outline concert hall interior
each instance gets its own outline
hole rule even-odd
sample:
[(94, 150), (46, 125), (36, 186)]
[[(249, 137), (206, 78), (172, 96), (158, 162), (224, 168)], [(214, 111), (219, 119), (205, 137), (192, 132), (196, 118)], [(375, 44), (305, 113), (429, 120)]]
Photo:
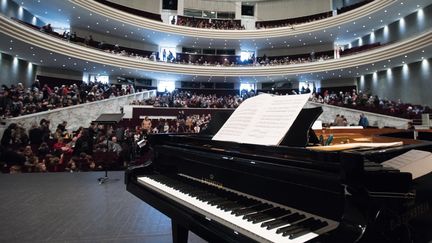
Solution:
[(432, 242), (432, 97), (431, 93), (432, 35), (432, 0), (66, 0), (0, 0), (0, 189), (1, 242), (316, 242), (384, 242), (415, 243)]

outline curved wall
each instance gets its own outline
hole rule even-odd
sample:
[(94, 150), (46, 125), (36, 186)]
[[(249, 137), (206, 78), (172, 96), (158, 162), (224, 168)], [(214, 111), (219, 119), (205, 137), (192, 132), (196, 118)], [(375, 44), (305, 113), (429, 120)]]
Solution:
[(255, 7), (257, 8), (256, 12), (257, 12), (256, 18), (260, 21), (271, 20), (278, 20), (312, 15), (330, 11), (332, 10), (331, 1), (315, 0), (308, 0), (306, 5), (304, 0), (289, 0), (291, 1), (283, 0), (277, 0), (273, 1), (267, 1), (257, 2)]
[(408, 103), (426, 105), (432, 108), (431, 81), (432, 58), (421, 61), (401, 66), (386, 70), (380, 71), (374, 74), (369, 74), (362, 77), (358, 78), (358, 88), (364, 91), (372, 93), (384, 98), (395, 101), (401, 99), (403, 103)]
[(34, 65), (31, 63), (6, 54), (0, 52), (0, 81), (1, 85), (9, 86), (13, 84), (22, 83), (26, 87), (30, 87), (33, 82), (34, 82), (36, 73), (38, 66)]
[(109, 1), (117, 4), (136, 9), (141, 10), (147, 11), (153, 13), (159, 14), (161, 9), (162, 4), (162, 0), (144, 0), (139, 1), (135, 0), (107, 0)]
[(395, 42), (405, 38), (407, 38), (418, 33), (432, 28), (432, 4), (423, 9), (402, 18), (385, 26), (374, 31), (368, 35), (362, 37), (352, 42), (352, 46), (359, 46), (367, 44), (371, 44), (379, 42), (382, 44)]

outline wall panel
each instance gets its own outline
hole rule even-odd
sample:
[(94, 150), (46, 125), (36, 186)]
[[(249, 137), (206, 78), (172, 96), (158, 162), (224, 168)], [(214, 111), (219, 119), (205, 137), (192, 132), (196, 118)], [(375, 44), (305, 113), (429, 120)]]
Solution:
[(161, 1), (163, 0), (143, 0), (139, 1), (135, 0), (108, 0), (111, 2), (121, 5), (141, 10), (159, 14), (161, 9)]
[(425, 59), (425, 60), (398, 67), (388, 70), (381, 71), (374, 74), (365, 75), (363, 78), (358, 78), (358, 88), (364, 91), (369, 92), (383, 98), (387, 98), (396, 101), (400, 99), (405, 103), (419, 104), (424, 105), (432, 106), (432, 96), (430, 90), (432, 84), (431, 75), (431, 68), (432, 59)]
[(9, 86), (13, 84), (22, 83), (26, 87), (30, 87), (34, 80), (37, 68), (37, 66), (32, 64), (28, 62), (11, 56), (0, 52), (0, 83)]
[(269, 1), (259, 2), (256, 4), (257, 12), (257, 20), (261, 21), (268, 20), (273, 20), (293, 18), (315, 14), (330, 11), (331, 9), (331, 2), (328, 0), (307, 0), (309, 1), (301, 0), (277, 0), (273, 1)]

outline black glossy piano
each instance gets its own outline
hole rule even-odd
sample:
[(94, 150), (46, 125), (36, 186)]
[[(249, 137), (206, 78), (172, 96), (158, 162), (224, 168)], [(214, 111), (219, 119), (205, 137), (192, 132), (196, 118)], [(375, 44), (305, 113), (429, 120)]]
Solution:
[(432, 179), (430, 173), (413, 181), (411, 173), (403, 173), (393, 168), (381, 166), (382, 162), (413, 149), (432, 151), (432, 143), (425, 141), (380, 137), (387, 141), (403, 141), (404, 145), (383, 149), (355, 149), (340, 151), (315, 151), (306, 147), (284, 146), (264, 146), (216, 141), (211, 140), (212, 135), (176, 135), (164, 134), (151, 136), (149, 141), (152, 147), (153, 155), (152, 159), (144, 165), (128, 169), (125, 176), (127, 190), (172, 219), (173, 242), (187, 242), (188, 230), (210, 242), (428, 242), (432, 239)]

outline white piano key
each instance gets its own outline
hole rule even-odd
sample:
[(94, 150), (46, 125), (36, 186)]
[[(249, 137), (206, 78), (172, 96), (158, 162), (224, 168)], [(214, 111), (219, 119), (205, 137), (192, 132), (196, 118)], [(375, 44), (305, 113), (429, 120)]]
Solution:
[[(214, 220), (230, 228), (235, 232), (241, 233), (249, 237), (258, 241), (289, 243), (303, 243), (316, 237), (320, 234), (313, 232), (306, 233), (306, 234), (294, 239), (289, 239), (289, 237), (276, 233), (277, 229), (290, 225), (287, 224), (271, 230), (267, 230), (265, 227), (261, 227), (262, 222), (255, 224), (249, 221), (242, 219), (244, 215), (238, 216), (233, 215), (230, 211), (225, 211), (216, 207), (218, 205), (211, 205), (194, 197), (166, 185), (151, 178), (143, 176), (138, 178), (138, 180), (142, 184), (183, 205), (201, 214), (208, 219)], [(309, 215), (298, 210), (289, 208), (292, 213), (297, 212), (301, 214), (305, 214), (307, 218)], [(265, 204), (270, 202), (261, 200)], [(337, 226), (333, 223), (333, 229)]]

